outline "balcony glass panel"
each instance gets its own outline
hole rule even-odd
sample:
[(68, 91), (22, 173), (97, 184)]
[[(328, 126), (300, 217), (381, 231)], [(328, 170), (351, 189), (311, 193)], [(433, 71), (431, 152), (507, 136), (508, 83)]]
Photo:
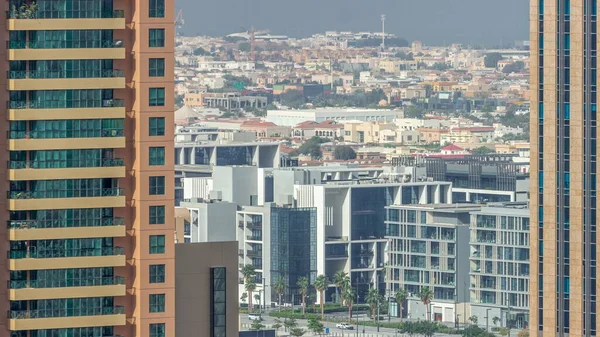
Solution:
[(8, 169), (28, 169), (71, 168), (102, 167), (115, 167), (124, 166), (124, 159), (116, 158), (112, 158), (113, 154), (112, 149), (86, 149), (82, 150), (54, 150), (32, 151), (30, 153), (31, 160), (24, 160), (25, 156), (22, 156), (23, 160), (12, 160), (8, 162)]
[(34, 49), (55, 49), (88, 48), (121, 48), (125, 46), (122, 40), (113, 40), (113, 30), (40, 30), (36, 31), (12, 31), (9, 33), (10, 37), (8, 44), (8, 49), (23, 49), (27, 48)]
[(113, 185), (117, 183), (110, 179), (62, 179), (58, 180), (42, 180), (29, 182), (30, 188), (26, 188), (25, 182), (11, 182), (11, 191), (8, 192), (9, 199), (26, 199), (49, 198), (69, 198), (92, 197), (119, 196), (124, 196), (124, 190)]
[(91, 298), (73, 298), (65, 299), (37, 300), (29, 301), (30, 310), (13, 310), (9, 312), (9, 319), (24, 319), (47, 318), (74, 317), (81, 316), (96, 316), (107, 315), (124, 314), (124, 307), (120, 306), (114, 306), (114, 301), (112, 297), (93, 297)]
[[(89, 119), (79, 120), (75, 119), (73, 120), (29, 121), (29, 131), (9, 131), (9, 139), (44, 139), (67, 138), (85, 138), (108, 137), (122, 137), (124, 133), (124, 119)], [(23, 121), (11, 121), (10, 124), (23, 124)]]
[(10, 11), (7, 11), (7, 17), (13, 19), (44, 19), (87, 18), (123, 18), (125, 13), (121, 10), (113, 10), (113, 1), (91, 0), (38, 0), (32, 5), (30, 1), (14, 0), (9, 2)]
[(72, 209), (50, 210), (40, 210), (11, 212), (11, 220), (8, 221), (8, 228), (13, 229), (44, 228), (86, 227), (111, 226), (123, 226), (125, 223), (124, 218), (113, 217), (113, 208), (91, 208), (89, 209)]
[(10, 259), (35, 258), (55, 258), (78, 257), (107, 256), (124, 255), (124, 247), (112, 247), (113, 238), (99, 238), (97, 239), (66, 239), (30, 241), (29, 246), (23, 241), (11, 241), (10, 245), (11, 247), (9, 254)]

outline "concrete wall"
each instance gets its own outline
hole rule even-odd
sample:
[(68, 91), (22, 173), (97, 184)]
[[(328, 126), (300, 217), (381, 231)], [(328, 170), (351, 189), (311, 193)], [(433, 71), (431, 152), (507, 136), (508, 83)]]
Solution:
[(206, 233), (207, 241), (211, 242), (226, 241), (232, 241), (236, 239), (236, 217), (237, 205), (232, 203), (224, 202), (217, 203), (204, 204), (207, 206), (200, 210), (201, 215), (200, 219), (204, 219), (204, 223), (200, 225)]
[(235, 203), (242, 206), (250, 205), (250, 195), (258, 195), (257, 168), (252, 166), (224, 166), (214, 170), (213, 175), (213, 190), (222, 192), (222, 200)]
[(227, 336), (238, 336), (238, 293), (237, 242), (224, 242), (181, 244), (175, 245), (175, 308), (176, 316), (175, 321), (177, 336), (210, 336), (211, 316), (210, 304), (211, 300), (211, 284), (210, 272), (212, 267), (223, 267), (227, 268), (226, 285), (226, 318)]

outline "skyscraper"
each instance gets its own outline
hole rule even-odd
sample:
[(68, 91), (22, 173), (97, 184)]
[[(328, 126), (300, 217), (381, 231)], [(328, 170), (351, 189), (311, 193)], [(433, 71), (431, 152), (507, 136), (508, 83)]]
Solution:
[(597, 0), (531, 0), (531, 228), (530, 332), (532, 336), (597, 336), (597, 256), (596, 201), (597, 142)]
[(8, 75), (0, 98), (6, 106), (6, 122), (1, 123), (4, 155), (7, 165), (2, 174), (8, 194), (0, 215), (9, 225), (0, 231), (2, 247), (7, 253), (0, 279), (7, 287), (1, 287), (0, 309), (8, 312), (8, 319), (0, 321), (0, 336), (22, 337), (77, 336), (103, 337), (108, 336), (174, 336), (174, 326), (173, 117), (174, 14), (172, 2), (163, 0), (37, 0), (12, 0), (3, 4), (8, 16), (4, 23), (6, 45), (2, 44), (0, 68)]

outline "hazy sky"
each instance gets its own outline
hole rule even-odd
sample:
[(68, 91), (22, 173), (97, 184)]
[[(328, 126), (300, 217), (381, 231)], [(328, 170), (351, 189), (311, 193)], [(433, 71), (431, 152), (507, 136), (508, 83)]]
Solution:
[(270, 29), (272, 33), (300, 37), (329, 30), (380, 31), (380, 14), (387, 14), (386, 31), (410, 40), (422, 40), (425, 44), (474, 43), (500, 44), (528, 39), (529, 0), (177, 0), (177, 7), (182, 9), (185, 21), (184, 35), (206, 35), (221, 36), (244, 29), (252, 25), (257, 29)]

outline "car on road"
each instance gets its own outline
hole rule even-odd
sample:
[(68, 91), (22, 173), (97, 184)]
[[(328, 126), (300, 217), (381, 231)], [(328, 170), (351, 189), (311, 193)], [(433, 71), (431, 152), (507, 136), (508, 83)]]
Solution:
[(337, 326), (336, 327), (340, 329), (347, 330), (353, 330), (354, 328), (354, 326), (347, 323), (339, 323), (335, 325)]
[(257, 320), (255, 321), (259, 321), (262, 320), (261, 316), (258, 314), (254, 314), (252, 313), (248, 315), (248, 319), (252, 321)]

